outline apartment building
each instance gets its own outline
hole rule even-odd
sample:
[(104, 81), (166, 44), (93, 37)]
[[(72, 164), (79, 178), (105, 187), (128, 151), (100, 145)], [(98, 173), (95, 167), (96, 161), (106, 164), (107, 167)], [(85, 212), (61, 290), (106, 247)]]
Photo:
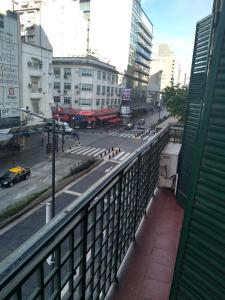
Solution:
[(109, 64), (102, 62), (96, 58), (91, 56), (85, 57), (57, 57), (53, 58), (53, 94), (54, 104), (63, 107), (68, 107), (85, 110), (93, 110), (105, 108), (116, 108), (120, 106), (121, 98), (121, 92), (122, 86), (119, 82), (119, 74), (115, 67)]
[(152, 76), (157, 73), (157, 72), (162, 71), (161, 85), (160, 89), (163, 90), (168, 86), (170, 86), (174, 84), (174, 79), (175, 61), (175, 57), (173, 53), (167, 44), (159, 44), (158, 48), (158, 52), (155, 58), (152, 60), (151, 65), (150, 75)]
[(23, 107), (28, 106), (31, 111), (42, 115), (46, 117), (51, 117), (51, 108), (53, 100), (52, 92), (53, 86), (52, 54), (52, 50), (30, 44), (31, 43), (22, 42), (22, 91)]

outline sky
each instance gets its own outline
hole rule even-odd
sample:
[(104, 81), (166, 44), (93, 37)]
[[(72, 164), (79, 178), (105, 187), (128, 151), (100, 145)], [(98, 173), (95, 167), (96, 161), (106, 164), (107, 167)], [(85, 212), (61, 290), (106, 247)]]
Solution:
[[(197, 22), (211, 13), (213, 4), (213, 0), (142, 0), (142, 7), (153, 24), (153, 45), (157, 45), (157, 43), (167, 43), (176, 56), (184, 72), (190, 73), (191, 64), (194, 41), (196, 24)], [(155, 51), (153, 47), (153, 56)]]

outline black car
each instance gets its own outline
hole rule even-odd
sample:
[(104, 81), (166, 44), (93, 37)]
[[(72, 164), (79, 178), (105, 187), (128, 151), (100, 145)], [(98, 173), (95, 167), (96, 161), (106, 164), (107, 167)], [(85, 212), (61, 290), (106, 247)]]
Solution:
[(4, 174), (0, 177), (0, 181), (1, 187), (8, 187), (12, 186), (18, 182), (28, 179), (31, 174), (31, 171), (28, 169), (17, 166), (10, 169)]

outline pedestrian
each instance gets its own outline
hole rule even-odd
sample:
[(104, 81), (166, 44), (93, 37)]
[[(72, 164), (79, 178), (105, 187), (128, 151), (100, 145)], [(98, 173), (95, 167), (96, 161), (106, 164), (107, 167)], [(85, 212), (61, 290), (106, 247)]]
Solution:
[(79, 140), (79, 133), (77, 133), (77, 140)]

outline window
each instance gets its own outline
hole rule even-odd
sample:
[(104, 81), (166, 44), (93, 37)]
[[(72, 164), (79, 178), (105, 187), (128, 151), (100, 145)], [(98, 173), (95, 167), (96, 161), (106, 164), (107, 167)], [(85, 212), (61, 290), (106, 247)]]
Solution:
[(113, 99), (111, 99), (110, 104), (111, 102), (111, 106), (113, 106)]
[(71, 97), (64, 97), (64, 104), (71, 104)]
[(109, 105), (109, 99), (106, 100), (106, 105)]
[(64, 83), (64, 90), (71, 90), (71, 83)]
[(97, 92), (96, 90), (97, 94), (98, 96), (101, 92), (101, 86), (99, 85), (97, 85)]
[(118, 88), (115, 88), (115, 95), (119, 94), (118, 93)]
[(60, 103), (60, 96), (54, 96), (54, 103)]
[(66, 77), (71, 76), (71, 68), (64, 68), (64, 78), (68, 78)]
[(91, 84), (80, 84), (80, 89), (81, 91), (92, 92), (93, 88), (93, 85)]
[(100, 99), (96, 99), (96, 106), (99, 106), (100, 104)]
[(60, 77), (60, 68), (54, 68), (54, 73), (55, 77)]
[(107, 73), (103, 72), (103, 80), (106, 80), (106, 74)]
[(107, 78), (108, 82), (110, 82), (111, 76), (110, 74), (107, 74)]
[(80, 69), (80, 76), (87, 77), (93, 77), (93, 70), (91, 69)]
[(114, 94), (114, 87), (111, 87), (111, 96), (115, 95)]
[(112, 74), (112, 84), (114, 84), (115, 78), (114, 74), (113, 76)]
[(114, 100), (115, 105), (117, 105), (117, 99)]
[(102, 99), (102, 106), (105, 106), (105, 99)]
[(92, 104), (92, 99), (88, 99), (80, 98), (79, 101), (79, 105), (82, 106), (91, 106)]
[(54, 89), (60, 90), (60, 82), (54, 82)]
[(106, 86), (102, 86), (102, 95), (104, 95), (106, 90)]
[(119, 88), (119, 95), (121, 95), (121, 88)]
[(107, 95), (110, 95), (110, 87), (107, 87)]
[(97, 79), (101, 80), (101, 71), (97, 71)]

